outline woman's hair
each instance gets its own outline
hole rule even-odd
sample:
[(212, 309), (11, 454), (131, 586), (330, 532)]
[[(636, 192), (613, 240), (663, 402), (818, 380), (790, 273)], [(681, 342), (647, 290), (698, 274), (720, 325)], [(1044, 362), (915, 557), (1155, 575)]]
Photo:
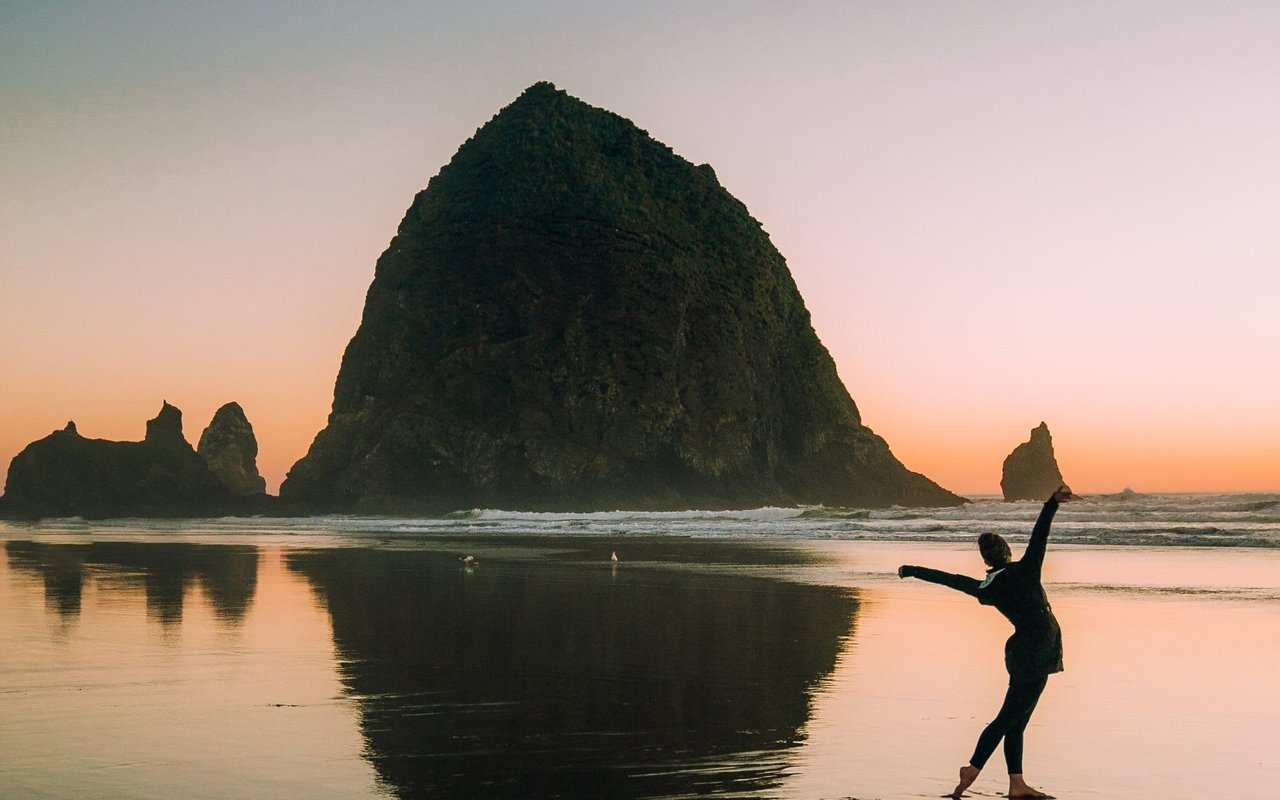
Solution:
[(998, 533), (982, 533), (977, 540), (982, 559), (991, 567), (996, 567), (1008, 563), (1011, 559), (1011, 551), (1008, 544)]

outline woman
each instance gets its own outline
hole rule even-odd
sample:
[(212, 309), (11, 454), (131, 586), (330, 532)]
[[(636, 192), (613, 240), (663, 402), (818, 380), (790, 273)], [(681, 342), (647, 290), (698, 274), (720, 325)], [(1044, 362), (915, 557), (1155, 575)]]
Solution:
[(959, 797), (974, 781), (1002, 738), (1009, 775), (1009, 797), (1049, 797), (1025, 783), (1022, 766), (1023, 734), (1049, 676), (1063, 670), (1061, 632), (1041, 583), (1041, 570), (1052, 520), (1060, 503), (1076, 498), (1066, 486), (1060, 486), (1044, 505), (1035, 525), (1023, 557), (1011, 562), (1011, 551), (1006, 541), (996, 533), (984, 533), (978, 538), (979, 550), (989, 570), (983, 580), (912, 565), (901, 566), (898, 571), (900, 578), (912, 577), (950, 587), (975, 597), (981, 604), (995, 606), (1014, 626), (1014, 633), (1005, 644), (1005, 662), (1010, 678), (1009, 687), (1002, 706), (996, 717), (982, 732), (969, 763), (960, 768), (960, 779), (951, 796)]

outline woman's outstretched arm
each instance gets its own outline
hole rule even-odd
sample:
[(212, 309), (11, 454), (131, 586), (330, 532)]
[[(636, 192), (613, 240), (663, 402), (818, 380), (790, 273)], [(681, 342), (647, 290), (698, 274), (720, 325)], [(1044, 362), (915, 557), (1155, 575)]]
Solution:
[(1025, 552), (1021, 561), (1034, 568), (1035, 572), (1039, 573), (1042, 566), (1046, 551), (1048, 537), (1053, 519), (1061, 502), (1076, 498), (1066, 486), (1061, 486), (1045, 503), (1035, 524)]
[(945, 586), (963, 592), (972, 596), (976, 596), (980, 583), (977, 579), (971, 577), (913, 565), (902, 565), (897, 572), (900, 578), (910, 577)]

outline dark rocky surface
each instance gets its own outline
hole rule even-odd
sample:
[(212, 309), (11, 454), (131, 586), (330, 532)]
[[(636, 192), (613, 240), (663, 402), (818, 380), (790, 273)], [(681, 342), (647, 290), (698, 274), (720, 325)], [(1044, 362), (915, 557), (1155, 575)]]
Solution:
[(266, 506), (268, 498), (236, 499), (183, 437), (181, 411), (165, 402), (158, 416), (147, 422), (144, 441), (117, 441), (85, 438), (78, 433), (74, 423), (26, 446), (11, 462), (0, 512), (9, 518), (29, 518), (78, 516), (88, 518), (127, 517), (172, 517), (261, 512)]
[(1042, 421), (1038, 427), (1032, 429), (1029, 440), (1017, 446), (1004, 461), (1000, 485), (1005, 501), (1028, 500), (1046, 500), (1064, 481), (1054, 455), (1051, 435), (1046, 424)]
[(288, 475), (281, 498), (315, 509), (384, 512), (436, 512), (475, 507), (570, 510), (717, 508), (806, 503), (849, 506), (950, 505), (963, 500), (900, 464), (882, 439), (866, 427), (818, 337), (782, 256), (747, 209), (719, 184), (711, 167), (689, 163), (625, 119), (541, 83), (533, 86), (476, 133), (415, 199), (377, 265), (360, 326), (343, 356), (328, 424)]
[(219, 408), (201, 435), (197, 447), (197, 452), (225, 487), (235, 496), (260, 495), (265, 493), (266, 482), (259, 474), (256, 463), (258, 444), (252, 427), (239, 403), (231, 402)]

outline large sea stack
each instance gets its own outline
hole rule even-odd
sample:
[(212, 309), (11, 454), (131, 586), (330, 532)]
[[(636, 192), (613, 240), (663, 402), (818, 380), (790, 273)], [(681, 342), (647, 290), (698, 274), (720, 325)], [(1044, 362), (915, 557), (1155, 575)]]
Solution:
[(690, 164), (627, 120), (539, 82), (477, 131), (415, 198), (390, 245), (378, 261), (360, 326), (343, 356), (328, 424), (286, 478), (282, 498), (317, 509), (412, 513), (483, 507), (554, 510), (723, 508), (808, 503), (846, 506), (951, 505), (963, 500), (900, 464), (880, 437), (866, 427), (818, 337), (784, 260), (746, 208), (719, 184), (711, 167)]
[(1032, 429), (1029, 440), (1019, 445), (1006, 457), (1002, 469), (1001, 488), (1005, 501), (1030, 500), (1045, 500), (1064, 482), (1053, 451), (1052, 438), (1046, 423), (1042, 421), (1038, 427)]

